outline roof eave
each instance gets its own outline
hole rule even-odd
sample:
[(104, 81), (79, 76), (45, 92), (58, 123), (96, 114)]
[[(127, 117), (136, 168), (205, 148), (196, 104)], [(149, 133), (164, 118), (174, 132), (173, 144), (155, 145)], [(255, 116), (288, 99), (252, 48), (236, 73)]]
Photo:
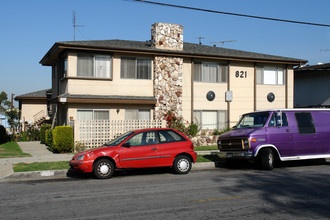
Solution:
[(86, 45), (76, 45), (65, 43), (55, 43), (52, 47), (41, 60), (40, 63), (45, 66), (50, 66), (57, 60), (58, 54), (65, 50), (99, 51), (106, 52), (120, 52), (124, 53), (147, 54), (151, 55), (174, 56), (179, 56), (189, 58), (195, 58), (216, 59), (236, 61), (260, 62), (265, 63), (269, 62), (276, 63), (295, 65), (301, 66), (309, 62), (306, 60), (288, 60), (284, 58), (282, 59), (258, 58), (239, 56), (234, 56), (210, 54), (201, 54), (191, 53), (183, 51), (163, 50), (152, 48), (148, 49), (136, 48), (110, 47), (106, 48), (102, 47)]

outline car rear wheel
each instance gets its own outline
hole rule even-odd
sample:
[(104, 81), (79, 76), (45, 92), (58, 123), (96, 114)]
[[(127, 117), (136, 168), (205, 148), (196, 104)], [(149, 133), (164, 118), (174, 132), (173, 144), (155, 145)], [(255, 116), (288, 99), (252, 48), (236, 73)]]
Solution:
[(267, 170), (272, 170), (274, 167), (274, 153), (271, 149), (267, 148), (261, 151), (260, 160), (260, 164), (262, 169)]
[(177, 156), (174, 161), (173, 166), (174, 171), (178, 174), (186, 174), (190, 172), (192, 165), (191, 161), (187, 156), (181, 155), (179, 156)]
[(93, 172), (96, 178), (103, 179), (111, 178), (114, 173), (114, 169), (115, 169), (114, 165), (110, 160), (106, 159), (101, 159), (95, 163), (93, 168)]

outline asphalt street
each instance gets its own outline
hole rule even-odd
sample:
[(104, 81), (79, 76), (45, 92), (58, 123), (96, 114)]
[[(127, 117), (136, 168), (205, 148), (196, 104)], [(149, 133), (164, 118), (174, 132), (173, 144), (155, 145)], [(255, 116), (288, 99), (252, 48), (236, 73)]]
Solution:
[(97, 180), (88, 175), (74, 177), (0, 182), (1, 193), (0, 214), (0, 219), (140, 219), (267, 219), (330, 219), (330, 170), (329, 164), (315, 164), (308, 162), (286, 164), (271, 171), (262, 171), (249, 164), (232, 167), (223, 167), (211, 170), (193, 171), (187, 175), (177, 175), (170, 173), (168, 169), (150, 169), (127, 171), (118, 173), (112, 179), (104, 180)]

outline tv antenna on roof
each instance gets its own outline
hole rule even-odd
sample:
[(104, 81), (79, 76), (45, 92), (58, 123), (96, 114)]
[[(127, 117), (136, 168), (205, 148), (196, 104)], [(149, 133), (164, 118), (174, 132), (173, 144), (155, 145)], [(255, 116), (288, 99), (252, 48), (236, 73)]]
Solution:
[(83, 27), (86, 25), (77, 25), (76, 22), (76, 13), (77, 12), (73, 11), (73, 23), (74, 35), (73, 39), (75, 42), (75, 33), (76, 27)]
[(194, 37), (195, 39), (199, 39), (199, 44), (201, 45), (202, 44), (201, 40), (206, 38), (201, 36), (200, 36), (198, 37)]
[(219, 41), (217, 42), (213, 41), (211, 42), (210, 40), (211, 45), (212, 43), (215, 48), (217, 44), (220, 44), (220, 47), (223, 47), (224, 43), (236, 42), (236, 40), (230, 40), (228, 41)]

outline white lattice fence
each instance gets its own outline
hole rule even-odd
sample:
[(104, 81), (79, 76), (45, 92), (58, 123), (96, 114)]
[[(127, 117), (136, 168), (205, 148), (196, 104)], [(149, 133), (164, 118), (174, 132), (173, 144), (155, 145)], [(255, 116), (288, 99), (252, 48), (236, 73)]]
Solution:
[(128, 131), (149, 128), (158, 128), (165, 127), (166, 123), (161, 120), (76, 120), (74, 124), (75, 136), (75, 141), (85, 144), (86, 147), (89, 148), (97, 147)]

